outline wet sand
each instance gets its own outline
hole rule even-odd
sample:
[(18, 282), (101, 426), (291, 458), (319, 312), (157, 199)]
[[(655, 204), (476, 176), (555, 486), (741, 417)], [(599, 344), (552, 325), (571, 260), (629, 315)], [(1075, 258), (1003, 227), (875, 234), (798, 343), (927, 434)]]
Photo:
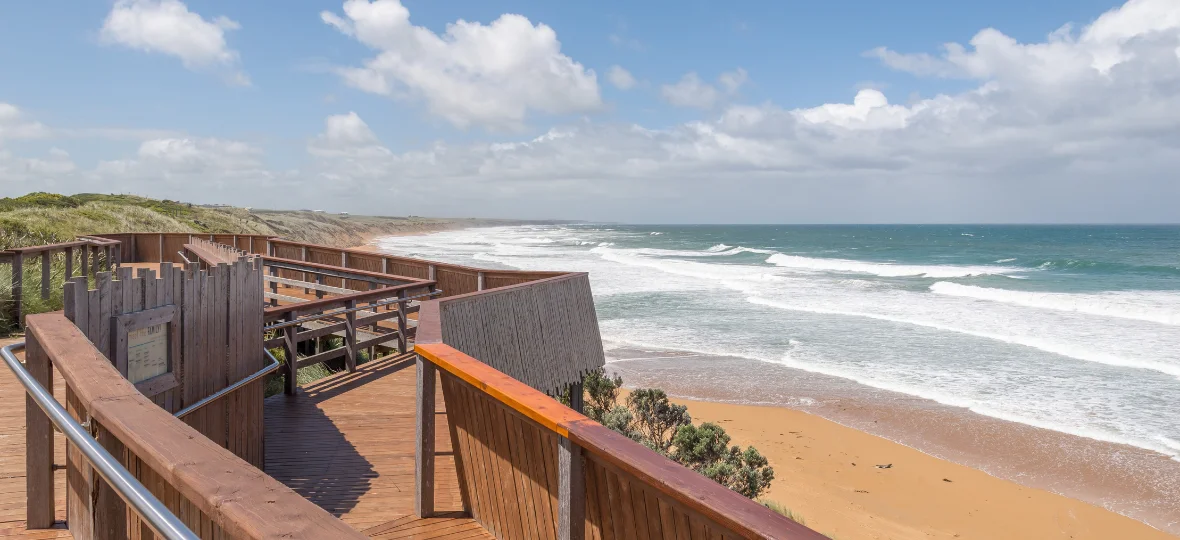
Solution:
[(1153, 452), (1001, 420), (919, 398), (874, 389), (841, 379), (751, 360), (660, 352), (616, 349), (609, 352), (611, 359), (636, 358), (608, 364), (631, 387), (661, 387), (687, 405), (695, 422), (712, 421), (724, 425), (736, 444), (755, 446), (767, 456), (777, 473), (768, 497), (802, 515), (809, 526), (840, 539), (853, 538), (1171, 538), (1180, 532), (1180, 463)]

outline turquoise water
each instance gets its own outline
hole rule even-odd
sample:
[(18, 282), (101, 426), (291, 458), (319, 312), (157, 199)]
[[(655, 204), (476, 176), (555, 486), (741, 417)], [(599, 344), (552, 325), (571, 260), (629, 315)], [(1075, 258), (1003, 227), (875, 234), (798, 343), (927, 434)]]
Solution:
[(488, 267), (590, 271), (608, 356), (617, 361), (626, 361), (610, 351), (658, 350), (734, 356), (840, 377), (850, 382), (925, 398), (999, 418), (1105, 441), (1135, 445), (1176, 458), (1180, 453), (1180, 412), (1173, 404), (1180, 391), (1180, 226), (647, 226), (581, 225), (477, 229), (381, 240), (384, 251)]

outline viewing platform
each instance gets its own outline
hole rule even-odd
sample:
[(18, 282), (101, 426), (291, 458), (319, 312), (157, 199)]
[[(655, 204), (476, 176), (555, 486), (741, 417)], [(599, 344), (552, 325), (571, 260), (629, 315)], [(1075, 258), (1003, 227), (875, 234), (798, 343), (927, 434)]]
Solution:
[[(255, 236), (154, 233), (102, 235), (10, 255), (18, 267), (26, 256), (44, 267), (64, 263), (67, 269), (61, 285), (64, 311), (26, 316), (26, 342), (8, 347), (0, 386), (0, 431), (6, 451), (0, 463), (0, 537), (45, 538), (517, 538), (607, 539), (824, 538), (816, 533), (598, 424), (581, 414), (582, 376), (604, 364), (603, 352), (587, 274), (487, 270)], [(298, 369), (327, 363), (335, 374), (300, 385)], [(569, 394), (570, 407), (551, 396)], [(26, 271), (13, 288), (29, 285)]]

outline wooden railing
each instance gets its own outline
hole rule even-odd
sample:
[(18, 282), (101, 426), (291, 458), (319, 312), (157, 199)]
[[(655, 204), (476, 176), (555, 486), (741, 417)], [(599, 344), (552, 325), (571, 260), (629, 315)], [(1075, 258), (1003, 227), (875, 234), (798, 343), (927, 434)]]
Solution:
[(10, 298), (7, 314), (15, 327), (20, 328), (23, 323), (23, 297), (25, 286), (25, 274), (27, 261), (39, 259), (40, 273), (39, 287), (41, 300), (49, 299), (54, 288), (52, 269), (59, 253), (64, 261), (64, 274), (63, 281), (67, 281), (76, 275), (83, 276), (96, 274), (101, 271), (108, 271), (120, 261), (120, 243), (109, 239), (83, 236), (72, 242), (16, 248), (0, 252), (0, 263), (9, 263), (11, 270), (11, 278), (8, 285)]
[(422, 517), (433, 513), (435, 370), (439, 372), (464, 509), (498, 538), (592, 538), (596, 539), (717, 538), (764, 538), (819, 539), (823, 536), (708, 479), (595, 422), (528, 385), (447, 344), (439, 310), (448, 300), (425, 302), (420, 313), (420, 328), (415, 350), (418, 355), (418, 389), (415, 511)]
[[(407, 283), (361, 292), (356, 292), (269, 307), (264, 314), (266, 329), (281, 334), (263, 342), (267, 348), (282, 347), (285, 355), (285, 393), (293, 396), (297, 387), (297, 372), (299, 368), (342, 358), (348, 371), (355, 371), (360, 351), (368, 350), (369, 359), (374, 358), (375, 347), (389, 347), (389, 343), (396, 343), (396, 351), (403, 354), (409, 350), (408, 340), (416, 335), (416, 326), (411, 326), (410, 314), (418, 312), (418, 302), (430, 297), (435, 289), (435, 282), (426, 280), (414, 280)], [(343, 347), (320, 352), (318, 345), (320, 338), (343, 333)], [(315, 340), (316, 347), (313, 353), (303, 358), (299, 358), (299, 343)], [(392, 319), (396, 319), (396, 328), (388, 328), (378, 323)], [(317, 283), (295, 282), (296, 286), (325, 287)], [(369, 327), (366, 337), (361, 337), (361, 328)]]
[[(42, 386), (50, 389), (54, 367), (61, 373), (66, 385), (67, 408), (76, 421), (88, 427), (97, 441), (113, 455), (121, 458), (125, 469), (130, 472), (193, 531), (203, 538), (289, 538), (294, 539), (365, 538), (358, 532), (153, 403), (124, 378), (79, 328), (58, 312), (28, 317), (26, 364)], [(66, 457), (68, 524), (74, 538), (152, 538), (151, 532), (104, 481), (90, 474), (90, 464), (75, 450)], [(26, 451), (30, 481), (49, 479), (31, 486), (28, 504), (30, 529), (51, 525), (54, 513), (53, 471), (53, 433), (48, 418), (35, 407), (28, 408)]]
[(233, 247), (198, 238), (194, 238), (191, 243), (184, 244), (184, 251), (196, 259), (188, 259), (194, 262), (198, 262), (206, 268), (220, 264), (232, 264), (248, 253)]
[(178, 253), (184, 250), (184, 245), (193, 243), (197, 239), (204, 240), (233, 247), (251, 254), (266, 254), (271, 236), (267, 235), (233, 234), (169, 233), (110, 233), (91, 236), (95, 238), (103, 238), (121, 242), (123, 262), (163, 262), (184, 263)]
[(270, 238), (271, 256), (386, 274), (391, 274), (435, 281), (445, 297), (529, 282), (562, 275), (562, 272), (541, 272), (483, 269), (421, 259), (394, 256), (356, 249), (348, 249)]

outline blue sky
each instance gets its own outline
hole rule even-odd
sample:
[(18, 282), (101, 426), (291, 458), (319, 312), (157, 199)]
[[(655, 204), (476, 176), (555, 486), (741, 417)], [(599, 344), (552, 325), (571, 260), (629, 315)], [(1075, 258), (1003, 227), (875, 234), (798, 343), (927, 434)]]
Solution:
[[(684, 222), (1178, 221), (1180, 211), (1160, 201), (1180, 189), (1167, 171), (1177, 163), (1176, 83), (1180, 72), (1180, 6), (1166, 0), (997, 2), (487, 2), (122, 0), (115, 2), (8, 2), (0, 8), (0, 105), (0, 186), (0, 196), (33, 190), (131, 192), (191, 200), (282, 207), (322, 206), (359, 212)], [(619, 69), (627, 71), (634, 84), (616, 85)], [(947, 53), (945, 43), (962, 43), (962, 54)], [(461, 19), (469, 33), (447, 33)], [(719, 186), (740, 189), (704, 196)]]

